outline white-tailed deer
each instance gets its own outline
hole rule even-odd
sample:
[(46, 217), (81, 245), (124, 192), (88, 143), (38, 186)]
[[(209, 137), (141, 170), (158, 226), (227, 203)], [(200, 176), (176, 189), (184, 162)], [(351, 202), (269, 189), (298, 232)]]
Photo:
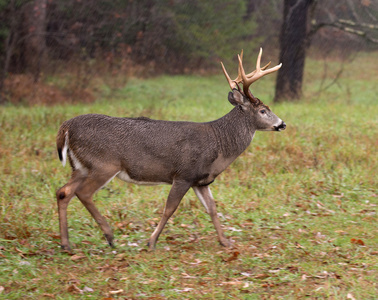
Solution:
[[(246, 75), (242, 63), (242, 53), (239, 57), (238, 76), (235, 80), (231, 80), (222, 64), (223, 71), (232, 91), (228, 95), (228, 100), (234, 107), (228, 114), (214, 121), (203, 123), (163, 121), (144, 118), (119, 118), (96, 114), (81, 115), (64, 122), (61, 126), (57, 135), (57, 148), (60, 159), (64, 166), (68, 158), (73, 171), (70, 181), (56, 192), (58, 208), (62, 249), (70, 251), (67, 220), (67, 207), (72, 197), (77, 196), (100, 226), (109, 245), (113, 246), (113, 237), (112, 229), (96, 207), (92, 199), (93, 195), (115, 177), (130, 183), (143, 184), (172, 184), (162, 217), (148, 243), (150, 249), (155, 248), (157, 240), (168, 220), (177, 208), (184, 195), (191, 187), (211, 217), (221, 245), (229, 247), (230, 243), (225, 237), (218, 218), (215, 203), (209, 186), (219, 174), (225, 170), (250, 144), (256, 131), (278, 131), (286, 129), (286, 124), (249, 91), (249, 86), (264, 75), (277, 71), (282, 65), (267, 69), (269, 64), (261, 68), (260, 63), (262, 50), (260, 49), (255, 71)], [(238, 84), (244, 85), (242, 91)]]

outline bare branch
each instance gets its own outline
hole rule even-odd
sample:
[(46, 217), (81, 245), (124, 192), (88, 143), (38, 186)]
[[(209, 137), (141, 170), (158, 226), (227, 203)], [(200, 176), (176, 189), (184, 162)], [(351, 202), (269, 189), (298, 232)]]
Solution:
[(360, 24), (349, 20), (346, 20), (340, 19), (335, 22), (331, 22), (317, 23), (315, 19), (314, 21), (313, 19), (312, 24), (313, 25), (311, 30), (308, 34), (308, 38), (310, 38), (320, 29), (324, 27), (333, 27), (346, 32), (359, 36), (373, 43), (377, 43), (378, 45), (378, 39), (370, 36), (369, 33), (365, 32), (365, 31), (346, 26), (344, 25), (354, 26), (358, 27), (358, 26), (371, 29), (378, 29), (378, 26), (373, 24), (368, 24), (364, 23)]

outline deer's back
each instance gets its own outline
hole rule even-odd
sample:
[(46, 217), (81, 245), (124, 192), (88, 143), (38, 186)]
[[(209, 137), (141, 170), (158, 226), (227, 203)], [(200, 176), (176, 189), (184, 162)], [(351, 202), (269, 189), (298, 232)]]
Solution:
[[(67, 146), (72, 155), (79, 161), (83, 167), (89, 169), (95, 166), (100, 166), (103, 162), (125, 172), (132, 180), (153, 182), (156, 180), (171, 183), (175, 176), (193, 177), (194, 181), (205, 176), (210, 165), (218, 156), (217, 144), (211, 127), (206, 123), (180, 122), (153, 120), (146, 118), (117, 118), (104, 115), (90, 114), (76, 117), (67, 121), (62, 124), (58, 134), (57, 141), (58, 150), (63, 147), (62, 143), (67, 142)], [(162, 181), (162, 173), (165, 176)], [(70, 161), (72, 166), (72, 158)]]

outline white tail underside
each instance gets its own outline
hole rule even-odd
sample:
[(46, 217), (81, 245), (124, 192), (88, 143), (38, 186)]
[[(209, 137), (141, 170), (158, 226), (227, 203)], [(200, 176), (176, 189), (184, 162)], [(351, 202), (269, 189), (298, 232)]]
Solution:
[(63, 167), (66, 165), (67, 159), (68, 141), (68, 130), (65, 134), (65, 141), (62, 151), (62, 163)]

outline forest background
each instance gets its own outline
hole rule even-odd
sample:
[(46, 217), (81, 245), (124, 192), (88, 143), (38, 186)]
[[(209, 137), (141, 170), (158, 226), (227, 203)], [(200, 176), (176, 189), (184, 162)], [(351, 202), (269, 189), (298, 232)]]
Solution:
[(223, 0), (213, 1), (155, 0), (130, 1), (72, 0), (65, 1), (43, 0), (0, 0), (0, 103), (59, 103), (63, 102), (92, 101), (97, 97), (95, 78), (107, 73), (112, 77), (111, 88), (124, 85), (130, 76), (149, 77), (164, 73), (173, 74), (186, 74), (191, 73), (208, 74), (219, 71), (220, 59), (228, 64), (236, 62), (236, 54), (244, 48), (247, 52), (247, 62), (254, 60), (258, 48), (262, 47), (268, 52), (264, 57), (284, 64), (277, 78), (275, 101), (300, 99), (305, 58), (311, 45), (319, 57), (325, 58), (332, 52), (346, 60), (359, 51), (371, 51), (377, 48), (378, 33), (378, 1), (364, 0), (323, 1), (319, 0), (268, 0)]

